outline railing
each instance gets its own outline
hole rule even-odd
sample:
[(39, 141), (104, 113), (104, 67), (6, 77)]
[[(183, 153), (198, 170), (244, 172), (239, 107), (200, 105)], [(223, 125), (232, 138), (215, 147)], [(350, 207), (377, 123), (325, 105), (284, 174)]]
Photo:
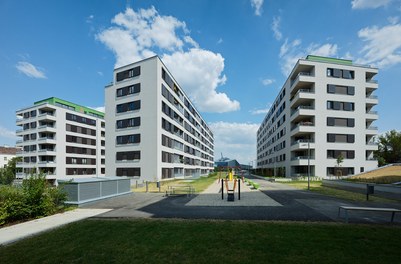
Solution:
[(303, 139), (299, 139), (299, 140), (292, 142), (291, 146), (292, 145), (294, 145), (302, 143), (314, 143), (314, 140)]
[(371, 96), (366, 96), (367, 99), (378, 99), (378, 96), (376, 95), (369, 95)]
[(291, 81), (291, 87), (299, 78), (299, 76), (314, 76), (309, 72), (299, 72), (295, 78)]
[(378, 144), (379, 143), (371, 142), (367, 142), (366, 145), (368, 145), (377, 146)]
[(298, 111), (298, 110), (303, 109), (309, 110), (313, 110), (315, 109), (314, 106), (301, 105), (296, 108), (294, 109), (293, 110), (291, 114), (292, 115)]
[(368, 111), (367, 114), (377, 115), (378, 113), (378, 111)]
[(378, 127), (376, 126), (370, 126), (365, 129), (369, 130), (378, 130)]
[(366, 80), (367, 83), (373, 83), (377, 84), (379, 82), (376, 80), (371, 80), (373, 79), (370, 80)]
[(290, 129), (293, 130), (299, 127), (300, 126), (314, 126), (314, 123), (312, 122), (300, 122), (296, 124)]
[(291, 160), (309, 160), (307, 159), (311, 160), (313, 160), (316, 158), (313, 156), (298, 156), (296, 157), (292, 157)]

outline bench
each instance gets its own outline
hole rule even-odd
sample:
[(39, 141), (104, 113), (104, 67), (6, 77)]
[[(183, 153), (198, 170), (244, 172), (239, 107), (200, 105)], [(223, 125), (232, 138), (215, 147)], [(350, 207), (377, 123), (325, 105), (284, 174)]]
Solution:
[(182, 191), (186, 192), (187, 196), (190, 196), (195, 193), (195, 188), (193, 186), (189, 185), (176, 185), (174, 186), (168, 186), (166, 193), (167, 196), (174, 195), (176, 194), (176, 191)]
[(392, 208), (381, 208), (365, 207), (361, 207), (343, 206), (339, 206), (338, 215), (339, 218), (340, 216), (341, 209), (343, 209), (345, 213), (345, 219), (347, 224), (348, 222), (348, 212), (349, 210), (360, 211), (367, 211), (384, 212), (390, 212), (392, 213), (391, 218), (391, 222), (395, 221), (394, 220), (394, 216), (396, 212), (401, 212), (401, 210)]

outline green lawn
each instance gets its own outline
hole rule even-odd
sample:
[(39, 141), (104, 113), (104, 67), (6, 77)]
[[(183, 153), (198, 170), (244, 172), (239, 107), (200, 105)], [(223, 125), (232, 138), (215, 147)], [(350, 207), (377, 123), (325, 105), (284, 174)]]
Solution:
[[(162, 181), (161, 184), (160, 192), (164, 193), (167, 191), (169, 184), (170, 186), (177, 185), (190, 185), (194, 187), (196, 193), (199, 193), (206, 189), (209, 185), (218, 179), (218, 173), (213, 173), (206, 177), (201, 177), (197, 179), (193, 180), (185, 180), (176, 179), (168, 181)], [(159, 188), (157, 186), (156, 182), (149, 182), (148, 188), (148, 192), (159, 192)], [(146, 187), (144, 186), (140, 188), (133, 188), (132, 191), (137, 192), (146, 192)]]
[[(322, 186), (322, 181), (310, 181), (310, 190), (316, 192), (326, 195), (332, 196), (344, 199), (355, 201), (366, 201), (366, 196), (365, 194), (348, 191), (332, 188), (326, 186)], [(307, 190), (307, 181), (293, 181), (289, 182), (279, 182), (281, 183), (290, 185), (295, 187), (299, 189)], [(387, 203), (396, 202), (398, 201), (383, 198), (372, 195), (369, 196), (369, 201), (376, 202), (380, 202)]]
[(209, 263), (368, 263), (399, 263), (399, 245), (401, 234), (401, 228), (394, 226), (379, 226), (325, 223), (302, 223), (247, 221), (157, 220), (84, 220), (19, 242), (5, 247), (0, 247), (0, 263)]

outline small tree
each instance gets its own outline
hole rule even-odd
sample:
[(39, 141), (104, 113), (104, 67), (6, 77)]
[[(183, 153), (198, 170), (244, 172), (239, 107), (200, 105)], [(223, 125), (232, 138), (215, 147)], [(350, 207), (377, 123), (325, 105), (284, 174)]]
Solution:
[(401, 132), (397, 132), (396, 130), (391, 130), (382, 135), (377, 138), (378, 146), (378, 150), (374, 154), (378, 161), (379, 165), (382, 166), (393, 163), (401, 163)]
[(342, 172), (341, 167), (340, 169), (342, 162), (343, 164), (344, 156), (340, 153), (337, 157), (336, 161), (337, 167), (337, 174), (336, 172), (337, 177), (341, 177), (342, 176)]
[(16, 163), (22, 160), (22, 158), (20, 157), (15, 157), (11, 159), (5, 167), (0, 169), (0, 184), (6, 185), (10, 185), (14, 180), (16, 176)]

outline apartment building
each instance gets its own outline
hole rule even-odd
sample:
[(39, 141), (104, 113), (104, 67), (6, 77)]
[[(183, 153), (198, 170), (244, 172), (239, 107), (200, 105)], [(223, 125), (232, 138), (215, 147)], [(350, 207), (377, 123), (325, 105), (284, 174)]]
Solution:
[(51, 97), (34, 103), (33, 106), (16, 111), (17, 118), (16, 123), (20, 128), (15, 134), (22, 139), (17, 141), (17, 145), (22, 150), (16, 154), (23, 159), (17, 164), (17, 178), (22, 179), (33, 173), (43, 172), (49, 180), (55, 182), (55, 180), (60, 179), (94, 176), (105, 176), (105, 128), (104, 113), (57, 98)]
[[(291, 177), (308, 175), (322, 177), (353, 175), (376, 168), (378, 164), (372, 154), (378, 148), (374, 140), (378, 130), (373, 124), (378, 118), (378, 113), (374, 110), (379, 101), (375, 93), (379, 83), (373, 78), (379, 72), (377, 68), (355, 64), (350, 60), (336, 59), (309, 55), (304, 59), (298, 61), (289, 76), (259, 128), (257, 132), (257, 168), (271, 175)], [(336, 162), (340, 156), (341, 162)]]
[(213, 170), (214, 158), (214, 146), (213, 133), (182, 89), (157, 55), (144, 60), (115, 69), (112, 83), (105, 87), (106, 131), (106, 145), (107, 149), (106, 158), (106, 176), (125, 176), (138, 178), (145, 181), (156, 181), (174, 178), (195, 177), (206, 175)]

